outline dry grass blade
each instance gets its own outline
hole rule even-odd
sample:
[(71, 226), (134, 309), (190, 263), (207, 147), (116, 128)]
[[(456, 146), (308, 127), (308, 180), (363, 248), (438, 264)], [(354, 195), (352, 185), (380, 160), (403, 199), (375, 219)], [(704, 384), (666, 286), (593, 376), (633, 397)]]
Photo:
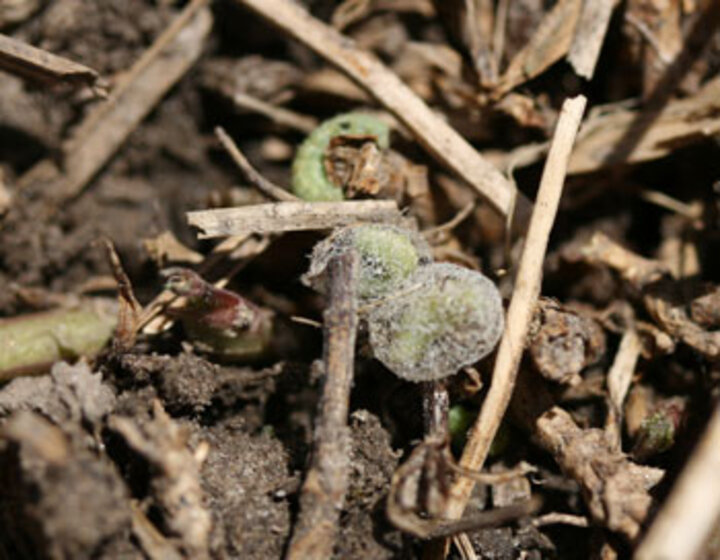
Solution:
[(637, 362), (640, 356), (641, 342), (635, 329), (631, 326), (624, 334), (614, 361), (607, 377), (607, 382), (611, 408), (609, 412), (606, 432), (616, 445), (616, 449), (621, 450), (622, 406), (630, 386)]
[(584, 2), (573, 40), (567, 57), (568, 61), (579, 75), (587, 79), (592, 79), (613, 11), (619, 0), (596, 0), (592, 2)]
[(330, 229), (361, 222), (368, 223), (398, 223), (403, 220), (395, 202), (390, 200), (363, 200), (359, 201), (327, 202), (281, 202), (241, 207), (187, 212), (188, 223), (200, 230), (198, 237), (202, 239), (240, 235), (246, 233), (276, 233), (288, 231), (317, 230)]
[(301, 7), (288, 0), (237, 0), (239, 4), (248, 7), (337, 66), (388, 109), (415, 137), (418, 142), (436, 159), (451, 169), (468, 183), (503, 215), (510, 214), (516, 194), (516, 189), (494, 166), (481, 157), (473, 147), (442, 119), (438, 116), (390, 70), (371, 54), (356, 47), (354, 43), (331, 27), (314, 18)]
[[(528, 235), (519, 266), (512, 300), (507, 314), (506, 329), (500, 344), (492, 378), (492, 383), (479, 416), (471, 431), (459, 465), (469, 470), (480, 470), (507, 408), (512, 393), (530, 322), (540, 290), (544, 257), (561, 196), (568, 160), (586, 103), (585, 97), (580, 96), (565, 101), (541, 181), (534, 212), (529, 225)], [(457, 519), (461, 517), (475, 482), (468, 478), (459, 478), (454, 487), (447, 513), (448, 518)]]
[(718, 472), (720, 468), (720, 407), (716, 406), (715, 410), (698, 445), (663, 507), (634, 556), (635, 560), (652, 560), (660, 558), (676, 559), (685, 558), (698, 558), (720, 515), (720, 484), (718, 484)]
[(4, 70), (27, 79), (50, 84), (60, 82), (81, 86), (93, 86), (97, 81), (99, 77), (96, 71), (88, 67), (38, 48), (8, 36), (0, 34), (0, 67)]
[(583, 2), (579, 0), (560, 0), (545, 17), (529, 42), (511, 61), (507, 69), (501, 78), (494, 94), (501, 96), (528, 80), (538, 75), (566, 55), (571, 45)]

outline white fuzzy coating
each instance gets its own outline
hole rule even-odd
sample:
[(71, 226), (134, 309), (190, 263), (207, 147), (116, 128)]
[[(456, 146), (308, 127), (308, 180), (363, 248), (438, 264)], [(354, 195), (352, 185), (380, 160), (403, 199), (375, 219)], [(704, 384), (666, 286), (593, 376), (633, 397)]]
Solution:
[(370, 312), (368, 319), (370, 341), (375, 357), (398, 376), (414, 382), (437, 380), (453, 375), (462, 367), (473, 364), (490, 353), (499, 340), (504, 328), (504, 314), (500, 295), (494, 283), (482, 274), (453, 264), (439, 263), (420, 267), (408, 282), (409, 289), (403, 293), (393, 294)]
[(364, 302), (382, 297), (402, 287), (410, 276), (420, 267), (431, 261), (431, 251), (424, 239), (414, 231), (394, 226), (372, 224), (352, 226), (338, 229), (326, 239), (316, 245), (312, 253), (310, 270), (302, 277), (304, 283), (322, 293), (328, 292), (326, 273), (327, 266), (334, 257), (353, 251), (358, 254), (360, 264), (356, 289), (359, 300)]

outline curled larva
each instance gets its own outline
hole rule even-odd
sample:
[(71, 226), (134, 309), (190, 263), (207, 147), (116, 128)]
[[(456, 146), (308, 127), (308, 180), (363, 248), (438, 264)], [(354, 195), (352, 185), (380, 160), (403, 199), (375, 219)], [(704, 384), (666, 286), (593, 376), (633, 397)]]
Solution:
[(303, 283), (323, 293), (327, 292), (326, 280), (326, 270), (330, 260), (339, 255), (353, 252), (358, 255), (360, 263), (356, 287), (358, 299), (364, 301), (382, 297), (402, 287), (407, 280), (417, 269), (431, 261), (431, 250), (422, 237), (414, 231), (390, 225), (369, 224), (342, 228), (337, 230), (329, 237), (316, 245), (312, 253), (310, 270), (303, 276)]
[(441, 379), (456, 373), (461, 367), (472, 364), (489, 354), (498, 342), (504, 326), (503, 308), (498, 290), (490, 280), (480, 273), (453, 264), (439, 263), (420, 267), (408, 281), (409, 289), (393, 294), (371, 310), (368, 319), (370, 343), (375, 357), (398, 376), (415, 382)]
[(345, 135), (361, 135), (374, 136), (379, 147), (386, 150), (389, 146), (389, 126), (371, 115), (360, 113), (345, 113), (332, 118), (321, 123), (305, 140), (298, 149), (292, 167), (292, 189), (295, 195), (307, 201), (338, 201), (344, 198), (342, 190), (336, 186), (327, 178), (324, 165), (324, 159), (326, 151), (333, 137)]

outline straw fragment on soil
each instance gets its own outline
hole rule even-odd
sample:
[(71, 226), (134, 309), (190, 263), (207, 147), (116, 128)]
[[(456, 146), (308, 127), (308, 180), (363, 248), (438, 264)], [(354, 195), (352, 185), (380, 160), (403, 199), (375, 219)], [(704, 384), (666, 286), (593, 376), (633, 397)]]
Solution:
[(716, 524), (720, 510), (720, 486), (718, 482), (718, 473), (720, 465), (720, 409), (717, 405), (702, 437), (668, 498), (637, 551), (635, 556), (636, 560), (652, 560), (658, 558), (698, 558)]
[(45, 83), (54, 83), (61, 82), (79, 86), (93, 86), (100, 77), (96, 71), (86, 66), (28, 44), (0, 33), (0, 68), (9, 72), (28, 79)]
[[(567, 165), (586, 102), (583, 95), (567, 100), (564, 104), (543, 175), (535, 207), (517, 274), (514, 292), (507, 314), (506, 329), (500, 344), (493, 373), (491, 386), (479, 416), (471, 431), (460, 462), (460, 467), (477, 472), (481, 468), (510, 401), (531, 320), (540, 291), (542, 267), (550, 233), (553, 226), (563, 187)], [(451, 500), (446, 513), (451, 518), (457, 519), (461, 516), (475, 483), (470, 478), (461, 478), (455, 483), (453, 494), (455, 499)]]
[(187, 213), (188, 223), (200, 230), (198, 237), (202, 239), (263, 233), (276, 233), (292, 231), (332, 229), (357, 223), (381, 223), (398, 224), (404, 219), (393, 200), (361, 200), (359, 201), (325, 202), (281, 202), (240, 207), (211, 210), (193, 211)]

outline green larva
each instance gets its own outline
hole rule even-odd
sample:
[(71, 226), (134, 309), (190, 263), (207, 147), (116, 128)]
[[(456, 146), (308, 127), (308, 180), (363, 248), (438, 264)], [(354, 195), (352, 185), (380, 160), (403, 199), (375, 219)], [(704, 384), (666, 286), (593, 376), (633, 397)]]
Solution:
[(420, 267), (407, 282), (412, 285), (420, 285), (420, 289), (408, 290), (404, 293), (394, 294), (372, 310), (368, 318), (370, 341), (374, 355), (398, 376), (415, 382), (436, 380), (455, 374), (461, 367), (472, 364), (489, 354), (497, 343), (502, 332), (504, 320), (501, 298), (495, 285), (482, 274), (453, 264), (439, 263)]
[(366, 301), (385, 296), (401, 287), (417, 268), (432, 261), (429, 247), (420, 235), (410, 230), (388, 225), (359, 225), (339, 229), (315, 247), (312, 254), (310, 270), (303, 277), (303, 282), (321, 292), (327, 292), (325, 273), (328, 264), (335, 256), (352, 251), (358, 254), (360, 261), (360, 267), (357, 283), (357, 292), (359, 301)]
[(298, 148), (292, 167), (292, 189), (295, 195), (307, 201), (342, 201), (344, 197), (342, 190), (334, 185), (326, 176), (324, 164), (325, 153), (333, 137), (345, 135), (361, 135), (374, 136), (379, 147), (386, 150), (389, 146), (389, 128), (387, 124), (369, 114), (357, 113), (344, 113), (336, 116), (320, 124), (306, 139)]

